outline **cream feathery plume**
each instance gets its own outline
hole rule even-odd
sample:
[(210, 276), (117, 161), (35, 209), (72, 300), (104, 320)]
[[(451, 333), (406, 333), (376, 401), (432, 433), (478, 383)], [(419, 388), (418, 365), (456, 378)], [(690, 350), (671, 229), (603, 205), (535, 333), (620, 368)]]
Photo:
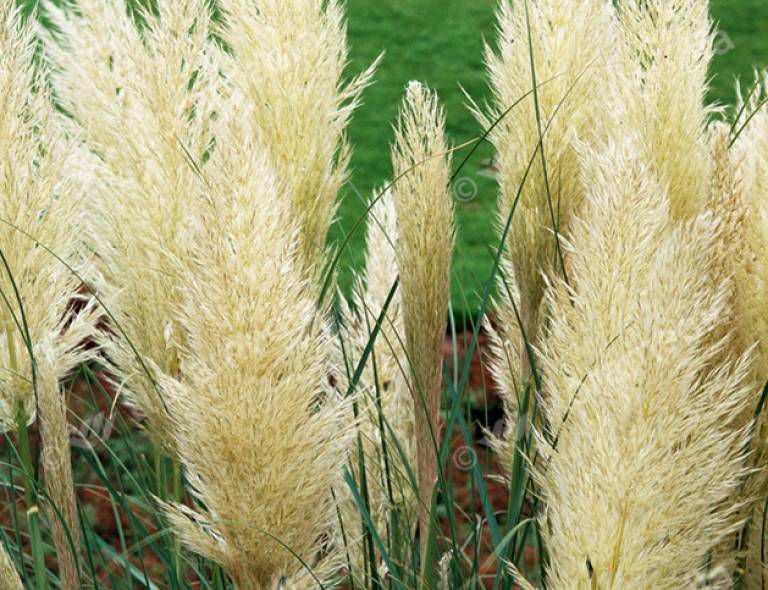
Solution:
[[(603, 0), (572, 2), (541, 0), (513, 2), (501, 0), (498, 12), (499, 52), (486, 46), (486, 61), (494, 97), (494, 107), (487, 113), (475, 112), (484, 128), (492, 129), (490, 138), (497, 151), (500, 188), (497, 223), (502, 229), (514, 209), (504, 258), (510, 284), (526, 330), (533, 343), (539, 326), (539, 309), (544, 290), (542, 271), (560, 267), (562, 260), (556, 244), (557, 232), (567, 230), (568, 219), (584, 196), (578, 177), (578, 163), (573, 141), (578, 138), (585, 140), (603, 135), (603, 122), (608, 100), (605, 81), (609, 72), (608, 63), (617, 39), (615, 16), (610, 2)], [(516, 338), (514, 312), (503, 308), (499, 313), (505, 316), (503, 328)], [(526, 376), (529, 370), (525, 352), (515, 352), (515, 364), (522, 364)], [(499, 304), (503, 307), (508, 294), (505, 288)], [(507, 316), (512, 316), (512, 322), (507, 326)]]
[(222, 0), (219, 4), (226, 17), (218, 33), (232, 52), (232, 58), (228, 61), (227, 76), (240, 91), (259, 107), (253, 110), (254, 125), (261, 135), (277, 175), (286, 183), (285, 195), (290, 201), (292, 216), (300, 221), (300, 257), (307, 270), (319, 271), (324, 261), (327, 234), (336, 210), (338, 192), (347, 178), (350, 150), (345, 138), (346, 129), (364, 88), (371, 83), (376, 63), (348, 84), (343, 83), (344, 70), (349, 62), (343, 6), (338, 0)]
[(671, 212), (677, 219), (690, 219), (703, 211), (707, 199), (712, 166), (710, 144), (706, 130), (709, 119), (714, 109), (706, 103), (709, 78), (709, 66), (714, 54), (714, 27), (710, 17), (708, 0), (628, 0), (617, 3), (621, 35), (621, 41), (616, 50), (623, 58), (623, 66), (615, 69), (613, 74), (619, 79), (613, 89), (618, 95), (616, 108), (611, 111), (614, 124), (639, 133), (641, 155), (661, 182), (669, 187)]
[[(725, 339), (727, 343), (721, 355), (740, 355), (751, 349), (753, 361), (747, 382), (754, 393), (741, 414), (732, 416), (730, 421), (736, 429), (752, 424), (761, 390), (765, 384), (765, 347), (760, 344), (761, 336), (760, 326), (766, 321), (755, 305), (759, 298), (759, 275), (754, 268), (754, 247), (764, 241), (762, 234), (756, 235), (756, 222), (761, 217), (748, 211), (748, 201), (745, 197), (745, 173), (749, 167), (745, 155), (732, 147), (733, 130), (731, 125), (716, 121), (707, 129), (711, 144), (712, 176), (707, 208), (716, 216), (717, 236), (712, 245), (712, 284), (727, 284), (727, 304), (723, 309), (719, 325), (710, 337), (715, 341)], [(740, 494), (741, 504), (740, 519), (745, 523), (736, 533), (728, 537), (713, 552), (711, 560), (733, 579), (737, 575), (745, 588), (759, 588), (759, 568), (754, 567), (754, 559), (747, 558), (746, 564), (743, 547), (752, 552), (759, 545), (760, 513), (761, 507), (754, 501), (765, 493), (766, 473), (758, 467), (764, 462), (765, 444), (759, 435), (762, 428), (758, 422), (752, 441), (748, 465), (756, 469), (750, 473)]]
[[(730, 262), (734, 272), (735, 296), (734, 330), (741, 336), (744, 345), (754, 345), (753, 387), (754, 391), (752, 413), (762, 390), (768, 382), (768, 342), (765, 335), (768, 330), (768, 309), (764, 300), (768, 282), (768, 207), (768, 115), (764, 101), (768, 99), (768, 75), (757, 76), (755, 89), (746, 103), (740, 96), (738, 107), (740, 115), (734, 123), (733, 128), (738, 137), (727, 136), (733, 144), (730, 155), (731, 167), (740, 174), (742, 222), (738, 229), (727, 236), (727, 243), (732, 244)], [(743, 495), (751, 501), (744, 542), (746, 549), (742, 587), (746, 590), (761, 590), (768, 575), (766, 565), (768, 558), (764, 553), (766, 500), (768, 496), (768, 475), (765, 468), (768, 451), (768, 417), (764, 406), (754, 427), (750, 464), (758, 469), (749, 479)]]
[(81, 559), (81, 538), (71, 461), (69, 426), (65, 398), (51, 370), (56, 362), (48, 351), (47, 358), (36, 358), (37, 365), (41, 370), (38, 379), (39, 386), (38, 409), (42, 447), (41, 457), (45, 478), (45, 487), (52, 507), (47, 511), (56, 550), (61, 588), (65, 590), (80, 590), (81, 582), (77, 564)]
[(2, 587), (8, 590), (23, 590), (22, 581), (12, 561), (3, 544), (0, 544), (0, 583)]
[[(740, 100), (744, 108), (739, 119), (734, 122), (734, 130), (741, 131), (737, 138), (729, 138), (733, 143), (730, 157), (732, 165), (739, 177), (743, 213), (741, 215), (741, 232), (730, 239), (739, 250), (731, 255), (738, 272), (735, 277), (739, 307), (734, 316), (739, 323), (738, 328), (745, 335), (747, 344), (756, 344), (755, 361), (756, 378), (762, 386), (768, 379), (768, 344), (764, 336), (768, 331), (768, 319), (764, 295), (768, 289), (768, 200), (768, 107), (762, 102), (768, 99), (768, 74), (756, 81), (758, 89), (746, 105)], [(759, 89), (764, 84), (764, 90)]]
[(0, 289), (5, 295), (0, 311), (0, 324), (3, 334), (0, 344), (0, 357), (3, 368), (0, 378), (0, 431), (15, 429), (20, 410), (24, 423), (31, 423), (35, 417), (34, 377), (31, 357), (48, 356), (52, 361), (45, 367), (56, 384), (89, 354), (82, 349), (83, 340), (93, 329), (93, 307), (88, 305), (80, 314), (71, 314), (72, 301), (81, 300), (79, 280), (65, 264), (82, 269), (83, 261), (77, 236), (83, 232), (81, 183), (71, 172), (76, 145), (64, 137), (42, 76), (33, 65), (35, 45), (31, 24), (22, 24), (18, 10), (7, 6), (0, 11), (0, 94), (4, 101), (4, 115), (0, 121), (0, 145), (4, 155), (0, 162), (0, 238), (3, 256), (3, 270), (0, 274)]
[(174, 443), (193, 493), (203, 507), (199, 512), (178, 506), (167, 506), (173, 525), (189, 548), (224, 565), (239, 589), (276, 588), (282, 579), (312, 578), (292, 552), (313, 568), (317, 580), (328, 581), (341, 567), (336, 554), (324, 541), (337, 518), (331, 490), (340, 488), (355, 423), (349, 419), (349, 401), (340, 399), (330, 385), (329, 331), (308, 286), (313, 278), (304, 271), (298, 256), (299, 232), (256, 130), (249, 125), (248, 98), (222, 104), (216, 134), (217, 142), (205, 171), (205, 197), (191, 235), (192, 255), (178, 262), (182, 298), (177, 317), (187, 336), (181, 359), (181, 380), (165, 379), (162, 386), (172, 416)]
[(451, 159), (445, 134), (445, 118), (436, 95), (418, 82), (411, 82), (408, 87), (398, 122), (392, 156), (395, 179), (394, 190), (398, 229), (397, 261), (400, 272), (400, 287), (408, 356), (410, 388), (414, 405), (417, 451), (417, 469), (420, 499), (419, 521), (422, 547), (422, 560), (429, 527), (429, 516), (432, 494), (439, 467), (436, 451), (440, 441), (440, 416), (443, 346), (447, 321), (447, 308), (450, 295), (450, 274), (455, 232), (454, 209), (450, 187)]
[(541, 336), (541, 305), (545, 287), (543, 273), (555, 269), (564, 274), (564, 253), (558, 242), (560, 233), (566, 233), (570, 217), (583, 199), (584, 189), (579, 178), (576, 139), (590, 142), (604, 136), (611, 95), (607, 83), (618, 35), (614, 10), (609, 1), (562, 2), (554, 0), (501, 1), (497, 15), (499, 40), (497, 52), (486, 46), (486, 61), (495, 103), (487, 115), (474, 107), (481, 125), (493, 130), (489, 136), (496, 149), (500, 187), (497, 223), (500, 233), (512, 216), (501, 260), (498, 295), (492, 311), (493, 320), (484, 319), (490, 342), (489, 362), (503, 401), (508, 427), (503, 436), (488, 435), (504, 469), (513, 464), (519, 398), (531, 375), (530, 356)]
[[(732, 330), (735, 324), (743, 318), (742, 311), (735, 308), (742, 302), (738, 294), (743, 278), (744, 266), (749, 263), (747, 251), (750, 245), (745, 242), (748, 217), (745, 205), (742, 164), (736, 160), (731, 150), (731, 127), (723, 122), (717, 122), (710, 125), (709, 135), (711, 139), (713, 170), (709, 197), (707, 207), (716, 217), (720, 226), (721, 239), (715, 241), (713, 255), (714, 259), (715, 283), (732, 279), (729, 290), (730, 302), (726, 311), (729, 315), (723, 323), (724, 330)], [(740, 344), (743, 351), (753, 343), (737, 343), (734, 338), (734, 344)], [(744, 330), (736, 330), (734, 336), (739, 337), (744, 336)]]
[(174, 314), (180, 298), (174, 260), (185, 256), (189, 246), (183, 240), (185, 228), (196, 204), (197, 170), (211, 142), (209, 124), (213, 114), (213, 99), (220, 76), (205, 47), (208, 42), (209, 3), (205, 0), (159, 0), (156, 13), (142, 13), (144, 24), (139, 32), (124, 0), (75, 0), (66, 12), (53, 6), (46, 8), (57, 32), (47, 35), (48, 52), (55, 68), (54, 83), (58, 99), (69, 113), (91, 156), (82, 160), (96, 178), (91, 197), (92, 208), (90, 236), (99, 261), (94, 283), (116, 324), (102, 339), (107, 358), (114, 364), (115, 386), (146, 419), (146, 431), (151, 440), (172, 456), (174, 451), (167, 410), (154, 381), (161, 374), (177, 375), (179, 349), (186, 339)]
[[(83, 272), (86, 264), (80, 239), (84, 231), (82, 179), (75, 173), (76, 143), (65, 136), (46, 86), (45, 72), (34, 67), (35, 42), (31, 22), (23, 23), (18, 11), (7, 4), (0, 11), (0, 92), (4, 105), (0, 128), (0, 218), (0, 247), (3, 263), (0, 284), (4, 303), (0, 309), (0, 326), (4, 332), (0, 346), (0, 430), (23, 429), (37, 417), (42, 437), (42, 457), (48, 501), (46, 507), (56, 550), (61, 586), (66, 590), (80, 589), (77, 567), (80, 539), (70, 452), (66, 404), (59, 385), (82, 363), (91, 361), (96, 353), (85, 349), (85, 342), (94, 336), (98, 315), (92, 301), (82, 294), (78, 272)], [(79, 311), (73, 311), (73, 304), (82, 304)]]
[(754, 393), (750, 385), (748, 357), (723, 360), (724, 339), (714, 339), (727, 305), (727, 282), (713, 288), (712, 247), (718, 236), (716, 222), (707, 214), (682, 224), (674, 221), (668, 195), (643, 160), (634, 140), (628, 139), (597, 150), (585, 148), (583, 182), (589, 189), (583, 213), (573, 222), (569, 248), (572, 286), (555, 283), (548, 294), (550, 330), (543, 347), (544, 408), (557, 442), (541, 439), (542, 462), (535, 471), (547, 507), (541, 524), (552, 565), (548, 577), (550, 589), (581, 587), (678, 589), (692, 585), (704, 571), (710, 551), (738, 527), (739, 506), (736, 500), (745, 474), (748, 428), (733, 429), (733, 417), (742, 412)]
[[(408, 360), (404, 349), (406, 339), (403, 321), (402, 300), (399, 288), (392, 293), (400, 276), (396, 256), (397, 232), (397, 217), (392, 190), (386, 189), (378, 192), (369, 213), (366, 238), (366, 266), (364, 274), (356, 278), (351, 308), (342, 297), (341, 314), (343, 321), (340, 336), (343, 346), (342, 357), (338, 363), (342, 376), (351, 374), (370, 343), (377, 322), (382, 318), (378, 336), (373, 342), (371, 356), (357, 385), (362, 415), (359, 430), (365, 462), (365, 473), (371, 521), (379, 535), (386, 541), (394, 518), (400, 537), (412, 538), (418, 514), (418, 493), (416, 483), (412, 480), (416, 464), (415, 418), (412, 397), (408, 387)], [(338, 506), (346, 540), (340, 538), (335, 542), (345, 544), (353, 578), (363, 584), (365, 573), (365, 556), (363, 544), (356, 541), (365, 525), (358, 506), (348, 486), (337, 492)], [(354, 445), (355, 450), (350, 462), (355, 480), (360, 483), (358, 447)]]
[[(751, 246), (746, 240), (750, 222), (744, 196), (743, 161), (737, 161), (731, 149), (731, 126), (721, 122), (711, 124), (709, 132), (712, 143), (713, 172), (708, 207), (715, 216), (718, 226), (718, 237), (713, 243), (713, 285), (728, 281), (727, 301), (719, 327), (712, 334), (713, 340), (727, 338), (728, 346), (724, 348), (723, 355), (739, 355), (752, 348), (753, 364), (748, 378), (754, 394), (742, 414), (731, 417), (734, 428), (740, 428), (752, 423), (762, 384), (759, 383), (760, 361), (759, 333), (753, 332), (754, 324), (747, 323), (755, 311), (744, 307), (750, 298), (749, 292), (753, 286), (751, 276)], [(765, 486), (765, 474), (761, 469), (749, 474), (740, 495), (742, 507), (740, 516), (745, 524), (737, 533), (725, 539), (713, 552), (712, 562), (720, 564), (732, 576), (743, 576), (738, 563), (744, 559), (743, 552), (738, 549), (754, 530), (755, 523), (751, 517), (754, 513), (756, 492)], [(764, 450), (759, 448), (760, 438), (753, 438), (749, 465), (753, 466), (761, 464)]]

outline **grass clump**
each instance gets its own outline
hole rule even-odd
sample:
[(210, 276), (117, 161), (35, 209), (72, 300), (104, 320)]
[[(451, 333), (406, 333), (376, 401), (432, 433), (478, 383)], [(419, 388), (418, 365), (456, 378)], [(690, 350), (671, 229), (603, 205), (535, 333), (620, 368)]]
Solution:
[[(392, 181), (372, 196), (340, 248), (328, 240), (352, 160), (346, 131), (379, 62), (347, 83), (347, 35), (342, 6), (334, 1), (159, 0), (146, 7), (121, 0), (75, 0), (44, 9), (50, 28), (35, 39), (32, 22), (7, 9), (0, 30), (0, 80), (10, 115), (0, 122), (1, 168), (3, 295), (6, 364), (0, 420), (7, 431), (2, 488), (8, 507), (0, 534), (0, 579), (11, 588), (314, 588), (427, 589), (763, 587), (765, 571), (765, 431), (764, 276), (766, 171), (764, 79), (741, 91), (734, 114), (708, 104), (708, 73), (717, 39), (706, 0), (587, 1), (575, 6), (552, 0), (502, 1), (497, 11), (499, 46), (485, 52), (493, 97), (489, 106), (475, 100), (469, 108), (484, 128), (474, 141), (452, 148), (438, 95), (418, 81), (408, 84), (393, 134)], [(480, 301), (482, 323), (459, 335), (449, 296), (456, 241), (462, 230), (452, 186), (488, 138), (499, 170), (496, 242)], [(491, 430), (488, 408), (472, 405), (471, 368), (479, 357), (502, 400), (503, 424)], [(348, 300), (337, 279), (363, 225), (365, 266)], [(487, 337), (491, 354), (475, 354)]]

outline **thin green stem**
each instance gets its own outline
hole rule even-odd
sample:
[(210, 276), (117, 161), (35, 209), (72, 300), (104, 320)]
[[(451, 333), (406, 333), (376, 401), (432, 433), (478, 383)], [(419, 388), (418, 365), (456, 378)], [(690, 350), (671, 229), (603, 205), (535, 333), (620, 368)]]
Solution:
[(40, 526), (40, 515), (34, 481), (34, 468), (29, 437), (23, 406), (20, 402), (17, 413), (17, 436), (24, 475), (23, 482), (27, 512), (27, 518), (30, 531), (35, 579), (35, 587), (39, 590), (47, 590), (47, 573), (45, 565), (45, 555)]

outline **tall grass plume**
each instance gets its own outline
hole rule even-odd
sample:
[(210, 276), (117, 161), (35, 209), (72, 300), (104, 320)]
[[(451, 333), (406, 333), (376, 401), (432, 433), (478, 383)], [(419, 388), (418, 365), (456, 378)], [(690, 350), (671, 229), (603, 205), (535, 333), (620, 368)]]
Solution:
[(453, 199), (450, 185), (451, 159), (445, 134), (445, 119), (436, 95), (418, 82), (411, 82), (407, 89), (397, 128), (393, 156), (395, 206), (398, 226), (397, 259), (401, 280), (401, 295), (408, 356), (410, 388), (412, 394), (415, 419), (417, 452), (417, 469), (420, 499), (420, 532), (423, 550), (428, 535), (432, 495), (439, 468), (437, 454), (440, 442), (440, 412), (442, 373), (442, 347), (446, 330), (448, 301), (450, 294), (450, 272), (455, 232)]

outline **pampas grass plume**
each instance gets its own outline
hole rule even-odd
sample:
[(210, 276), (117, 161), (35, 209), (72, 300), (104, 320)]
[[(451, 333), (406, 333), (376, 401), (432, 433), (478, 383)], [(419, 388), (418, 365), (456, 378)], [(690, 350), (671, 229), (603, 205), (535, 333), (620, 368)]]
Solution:
[(312, 567), (320, 580), (327, 580), (339, 566), (333, 553), (324, 551), (322, 539), (337, 518), (330, 491), (340, 486), (354, 424), (349, 418), (349, 402), (338, 398), (330, 386), (329, 332), (308, 287), (313, 277), (304, 272), (299, 256), (299, 227), (292, 223), (289, 206), (256, 131), (245, 122), (252, 120), (243, 100), (232, 106), (223, 105), (216, 135), (219, 140), (206, 174), (205, 208), (192, 228), (195, 246), (190, 259), (180, 261), (182, 300), (178, 318), (188, 337), (181, 359), (181, 380), (167, 380), (163, 386), (173, 420), (173, 436), (192, 491), (203, 507), (197, 513), (177, 505), (167, 509), (183, 541), (193, 550), (224, 565), (240, 589), (275, 588), (281, 579), (308, 576), (288, 547)]
[[(544, 290), (542, 272), (560, 265), (556, 242), (557, 231), (566, 232), (571, 213), (580, 203), (584, 190), (579, 181), (577, 154), (573, 144), (575, 139), (587, 140), (604, 135), (603, 124), (608, 99), (604, 84), (610, 56), (617, 37), (615, 18), (610, 3), (600, 0), (565, 2), (550, 0), (513, 2), (501, 0), (498, 11), (498, 52), (486, 45), (486, 61), (495, 103), (487, 114), (475, 106), (475, 112), (483, 127), (492, 130), (489, 136), (497, 151), (500, 188), (497, 224), (504, 227), (511, 212), (515, 211), (507, 240), (505, 262), (524, 327), (534, 342), (538, 326), (539, 309)], [(524, 357), (519, 362), (528, 365)]]
[(569, 249), (573, 281), (570, 288), (555, 284), (549, 296), (551, 331), (543, 349), (545, 384), (544, 409), (557, 435), (557, 448), (542, 440), (544, 460), (536, 472), (547, 507), (541, 525), (551, 558), (549, 587), (658, 588), (685, 588), (704, 571), (709, 551), (738, 527), (738, 507), (734, 502), (745, 474), (747, 428), (733, 429), (733, 417), (743, 411), (753, 393), (748, 381), (749, 357), (721, 360), (725, 340), (712, 340), (727, 304), (727, 283), (712, 284), (712, 244), (719, 234), (710, 215), (679, 225), (673, 221), (668, 194), (639, 157), (637, 145), (630, 139), (583, 153), (584, 182), (589, 188), (587, 207), (573, 225)]
[[(755, 80), (756, 87), (747, 104), (741, 96), (737, 106), (741, 115), (734, 123), (733, 128), (738, 137), (729, 134), (727, 140), (733, 143), (728, 160), (733, 174), (738, 175), (740, 204), (743, 212), (740, 225), (728, 234), (725, 243), (730, 245), (730, 262), (734, 271), (734, 314), (732, 324), (744, 345), (754, 345), (754, 362), (752, 374), (754, 406), (768, 379), (768, 343), (765, 336), (768, 330), (768, 310), (765, 303), (765, 294), (768, 287), (768, 206), (768, 116), (764, 102), (768, 96), (768, 77), (762, 73)], [(751, 465), (758, 469), (750, 478), (744, 493), (745, 499), (750, 501), (749, 519), (746, 527), (746, 557), (744, 565), (743, 589), (754, 590), (762, 588), (766, 574), (764, 563), (765, 530), (764, 526), (766, 499), (768, 495), (768, 476), (765, 471), (765, 463), (768, 456), (768, 420), (764, 409), (756, 421), (752, 448)]]
[(90, 156), (81, 158), (80, 165), (95, 178), (91, 191), (91, 247), (100, 255), (92, 280), (115, 323), (101, 338), (106, 357), (113, 366), (115, 388), (145, 419), (146, 433), (155, 444), (172, 456), (174, 451), (167, 409), (155, 383), (162, 374), (177, 375), (179, 351), (186, 339), (174, 313), (179, 300), (175, 260), (186, 256), (185, 230), (196, 204), (194, 196), (200, 181), (195, 170), (212, 140), (208, 129), (220, 76), (207, 51), (209, 10), (206, 0), (159, 0), (156, 13), (142, 13), (145, 28), (140, 33), (124, 0), (76, 0), (65, 11), (48, 4), (47, 11), (57, 31), (47, 36), (47, 50), (55, 69), (54, 82), (57, 97), (72, 116), (73, 131), (81, 135)]
[(607, 1), (563, 2), (556, 0), (501, 1), (498, 10), (498, 51), (486, 45), (486, 60), (494, 101), (488, 112), (473, 109), (484, 128), (492, 130), (489, 137), (496, 149), (499, 170), (498, 225), (500, 233), (512, 216), (501, 260), (498, 294), (492, 315), (484, 320), (490, 337), (489, 366), (500, 389), (509, 428), (501, 437), (489, 436), (505, 469), (513, 464), (519, 396), (532, 377), (531, 358), (542, 335), (542, 301), (545, 289), (544, 274), (554, 271), (563, 276), (567, 262), (557, 236), (566, 233), (571, 217), (581, 204), (585, 190), (579, 177), (577, 141), (591, 142), (605, 136), (611, 95), (605, 83), (613, 67), (612, 58), (619, 33), (613, 7)]
[(631, 0), (617, 4), (621, 36), (618, 51), (623, 57), (624, 65), (607, 74), (617, 76), (618, 80), (613, 86), (619, 97), (612, 111), (616, 125), (640, 134), (639, 150), (661, 183), (668, 185), (672, 215), (679, 219), (689, 219), (699, 214), (705, 207), (712, 170), (711, 152), (706, 128), (714, 109), (706, 103), (709, 78), (709, 66), (714, 55), (714, 26), (709, 16), (709, 0)]
[(11, 559), (6, 550), (4, 545), (0, 545), (0, 583), (5, 590), (23, 590), (22, 582), (18, 573)]
[(286, 184), (285, 196), (289, 201), (292, 215), (300, 221), (300, 259), (307, 270), (319, 271), (324, 260), (327, 234), (336, 210), (339, 190), (347, 179), (350, 150), (345, 135), (351, 116), (361, 100), (361, 93), (370, 83), (377, 64), (373, 65), (347, 84), (343, 79), (348, 60), (348, 51), (343, 6), (338, 0), (221, 0), (220, 5), (226, 20), (219, 33), (234, 55), (227, 65), (226, 74), (248, 100), (265, 107), (253, 110), (254, 125), (262, 137), (276, 173)]
[(429, 528), (429, 510), (438, 467), (436, 449), (440, 439), (440, 407), (442, 372), (442, 344), (445, 336), (448, 300), (450, 295), (450, 272), (455, 230), (453, 201), (450, 187), (451, 163), (445, 132), (445, 120), (436, 95), (418, 82), (411, 82), (407, 89), (398, 124), (393, 152), (393, 166), (396, 179), (394, 189), (398, 228), (397, 257), (401, 280), (401, 293), (416, 427), (418, 478), (421, 507), (420, 528), (423, 550)]
[[(81, 364), (93, 359), (94, 353), (84, 348), (86, 341), (94, 335), (98, 315), (92, 303), (85, 301), (75, 269), (83, 270), (86, 261), (81, 258), (78, 238), (83, 232), (82, 180), (75, 172), (76, 143), (65, 137), (49, 94), (43, 72), (35, 68), (33, 58), (36, 47), (30, 22), (23, 22), (18, 10), (6, 4), (0, 11), (0, 94), (5, 104), (0, 126), (0, 142), (4, 155), (0, 168), (0, 208), (2, 215), (0, 242), (4, 266), (0, 280), (4, 301), (0, 314), (3, 335), (0, 347), (0, 430), (23, 429), (37, 417), (42, 437), (42, 462), (48, 499), (47, 510), (56, 548), (61, 586), (67, 590), (81, 588), (76, 566), (80, 550), (79, 521), (76, 510), (69, 444), (67, 409), (59, 384)], [(72, 311), (75, 302), (83, 303), (80, 311)]]

